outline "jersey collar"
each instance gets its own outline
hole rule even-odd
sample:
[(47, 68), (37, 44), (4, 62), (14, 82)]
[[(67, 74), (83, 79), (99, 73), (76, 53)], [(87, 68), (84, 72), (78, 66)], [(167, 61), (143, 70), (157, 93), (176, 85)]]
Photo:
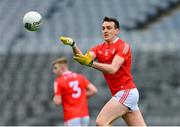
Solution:
[[(117, 42), (119, 38), (117, 36), (116, 38), (113, 42), (112, 44), (116, 43)], [(103, 42), (107, 45), (110, 45), (106, 42)]]
[(65, 73), (64, 71), (62, 75), (64, 75), (72, 73), (71, 71), (65, 71)]
[(115, 43), (117, 42), (119, 38), (118, 37), (112, 42)]

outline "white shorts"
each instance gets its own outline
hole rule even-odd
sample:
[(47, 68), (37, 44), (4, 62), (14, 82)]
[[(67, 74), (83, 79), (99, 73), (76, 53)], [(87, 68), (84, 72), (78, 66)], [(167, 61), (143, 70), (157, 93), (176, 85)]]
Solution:
[(139, 110), (138, 104), (139, 98), (139, 93), (137, 89), (138, 88), (136, 88), (132, 89), (122, 90), (116, 93), (112, 98), (124, 105), (127, 106), (130, 111), (134, 111)]
[(65, 122), (64, 123), (65, 126), (88, 126), (90, 120), (89, 116), (84, 116), (86, 117), (77, 117), (69, 120)]

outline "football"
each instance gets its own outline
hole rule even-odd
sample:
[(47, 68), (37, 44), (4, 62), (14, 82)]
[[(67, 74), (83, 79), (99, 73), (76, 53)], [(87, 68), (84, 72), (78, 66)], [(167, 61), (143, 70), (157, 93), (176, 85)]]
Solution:
[(42, 18), (40, 14), (38, 12), (34, 11), (29, 11), (31, 12), (26, 13), (23, 18), (23, 23), (25, 28), (30, 31), (37, 31), (40, 27), (42, 24)]

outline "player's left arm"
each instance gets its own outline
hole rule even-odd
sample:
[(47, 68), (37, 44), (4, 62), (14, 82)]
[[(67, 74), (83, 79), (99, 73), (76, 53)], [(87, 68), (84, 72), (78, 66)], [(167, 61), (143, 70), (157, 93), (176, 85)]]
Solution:
[(89, 66), (101, 71), (104, 73), (106, 73), (115, 74), (123, 64), (124, 63), (126, 58), (129, 51), (129, 45), (127, 44), (126, 43), (123, 49), (119, 48), (117, 53), (110, 64), (108, 63), (109, 64), (104, 63), (100, 63), (93, 60), (96, 58), (96, 54), (92, 51), (88, 52), (84, 55), (80, 54), (76, 54), (73, 58), (78, 62), (83, 65)]
[(125, 60), (124, 58), (118, 55), (114, 55), (116, 56), (114, 57), (111, 64), (100, 63), (93, 60), (96, 56), (94, 55), (93, 57), (92, 54), (94, 52), (87, 52), (89, 53), (84, 54), (86, 55), (78, 54), (73, 57), (74, 59), (75, 60), (81, 64), (84, 65), (92, 67), (103, 72), (104, 73), (108, 73), (113, 74), (117, 72), (124, 62)]
[(91, 83), (90, 82), (87, 86), (86, 91), (87, 98), (88, 97), (92, 96), (98, 92), (97, 88)]
[(101, 63), (94, 61), (92, 65), (90, 66), (92, 67), (103, 72), (104, 73), (108, 73), (113, 74), (117, 72), (124, 62), (126, 60), (124, 58), (118, 55), (115, 55), (115, 56), (111, 64), (107, 64)]

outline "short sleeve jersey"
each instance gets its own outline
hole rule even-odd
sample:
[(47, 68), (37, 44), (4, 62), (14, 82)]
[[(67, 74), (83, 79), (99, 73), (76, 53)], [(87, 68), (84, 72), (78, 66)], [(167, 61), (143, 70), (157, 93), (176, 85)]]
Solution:
[(104, 76), (106, 80), (112, 94), (113, 95), (119, 91), (121, 90), (134, 88), (136, 87), (133, 81), (133, 78), (131, 74), (131, 52), (129, 44), (120, 39), (118, 39), (112, 44), (108, 45), (108, 44), (104, 42), (105, 43), (100, 44), (90, 50), (94, 52), (98, 61), (98, 62), (102, 63), (111, 64), (114, 57), (117, 55), (121, 57), (125, 60), (123, 64), (115, 74), (103, 73)]
[(88, 112), (88, 108), (86, 92), (87, 84), (88, 86), (89, 82), (83, 75), (68, 71), (69, 72), (65, 72), (62, 76), (57, 77), (54, 82), (54, 94), (55, 96), (60, 95), (62, 99), (62, 103), (64, 115), (64, 121), (77, 117), (81, 117), (89, 115)]

